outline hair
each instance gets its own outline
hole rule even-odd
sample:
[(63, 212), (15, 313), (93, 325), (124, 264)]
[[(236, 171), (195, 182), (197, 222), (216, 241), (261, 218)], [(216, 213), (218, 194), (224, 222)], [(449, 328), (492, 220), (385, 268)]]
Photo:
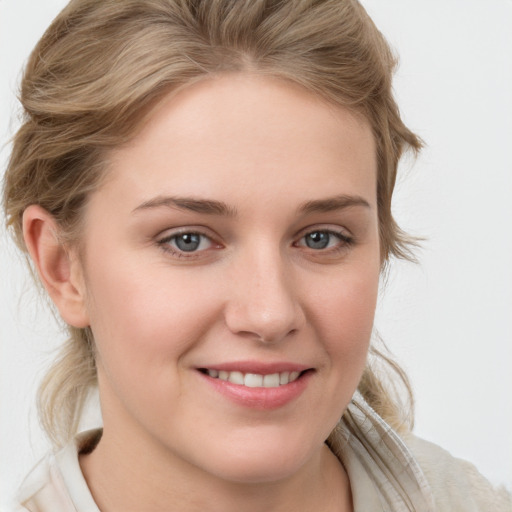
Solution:
[[(392, 91), (392, 77), (397, 61), (381, 33), (357, 0), (122, 0), (72, 0), (51, 24), (31, 54), (22, 79), (20, 101), (24, 110), (23, 122), (15, 136), (5, 179), (3, 200), (7, 224), (20, 248), (26, 253), (22, 230), (22, 214), (30, 204), (38, 204), (53, 216), (61, 229), (62, 244), (79, 244), (84, 207), (91, 192), (97, 189), (106, 170), (107, 153), (134, 138), (152, 111), (170, 91), (208, 77), (226, 73), (249, 72), (291, 81), (331, 102), (363, 115), (370, 123), (376, 143), (378, 171), (377, 190), (380, 241), (383, 269), (390, 257), (412, 259), (411, 244), (415, 244), (397, 225), (391, 213), (391, 201), (400, 157), (405, 149), (420, 150), (421, 140), (403, 124)], [(41, 422), (54, 444), (63, 444), (76, 433), (83, 404), (96, 380), (93, 337), (90, 328), (80, 329), (68, 326), (69, 338), (41, 386), (38, 399)], [(412, 394), (405, 374), (385, 353), (372, 347), (359, 389), (370, 405), (395, 428), (412, 427)], [(374, 365), (381, 360), (402, 381), (410, 399), (410, 408), (405, 407)]]

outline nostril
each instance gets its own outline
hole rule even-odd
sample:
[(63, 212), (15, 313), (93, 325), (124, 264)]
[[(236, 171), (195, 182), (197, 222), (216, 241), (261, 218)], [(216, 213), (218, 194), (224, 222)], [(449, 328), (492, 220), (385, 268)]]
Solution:
[(266, 337), (261, 336), (260, 339), (263, 343), (273, 343), (282, 339), (286, 339), (287, 338), (292, 337), (297, 334), (298, 330), (296, 329), (292, 329), (287, 333), (283, 335), (281, 333)]
[(225, 311), (225, 323), (230, 331), (243, 338), (257, 340), (267, 344), (280, 342), (291, 336), (295, 336), (301, 329), (304, 323), (304, 313), (301, 308), (292, 297), (277, 301), (275, 295), (267, 294), (263, 297), (254, 296), (254, 294), (242, 297), (238, 295), (227, 303)]

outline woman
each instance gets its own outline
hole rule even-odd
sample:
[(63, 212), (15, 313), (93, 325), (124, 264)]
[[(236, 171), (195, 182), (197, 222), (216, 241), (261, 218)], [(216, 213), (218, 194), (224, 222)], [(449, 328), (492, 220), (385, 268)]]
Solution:
[[(509, 510), (506, 496), (496, 493), (475, 471), (409, 434), (408, 421), (367, 360), (380, 272), (390, 256), (409, 257), (409, 241), (395, 224), (390, 208), (398, 161), (404, 149), (419, 150), (419, 139), (403, 124), (391, 94), (393, 61), (387, 45), (357, 2), (109, 1), (72, 1), (42, 38), (28, 65), (22, 87), (22, 102), (28, 115), (16, 138), (6, 177), (4, 202), (8, 221), (22, 249), (29, 252), (41, 280), (70, 331), (70, 340), (41, 388), (41, 408), (48, 433), (62, 449), (42, 462), (24, 483), (19, 498), (21, 510), (334, 510), (467, 510)], [(97, 382), (102, 406), (103, 430), (88, 432), (73, 440), (84, 401)], [(448, 486), (438, 473), (454, 477)]]

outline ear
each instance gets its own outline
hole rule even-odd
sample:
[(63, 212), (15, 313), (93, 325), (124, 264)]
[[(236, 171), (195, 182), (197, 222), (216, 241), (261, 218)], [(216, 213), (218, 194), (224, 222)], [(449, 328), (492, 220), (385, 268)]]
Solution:
[(87, 327), (89, 323), (85, 299), (85, 287), (81, 263), (75, 252), (69, 250), (60, 243), (58, 237), (59, 227), (52, 215), (38, 205), (31, 205), (23, 213), (23, 232), (25, 243), (42, 282), (65, 322), (77, 328)]

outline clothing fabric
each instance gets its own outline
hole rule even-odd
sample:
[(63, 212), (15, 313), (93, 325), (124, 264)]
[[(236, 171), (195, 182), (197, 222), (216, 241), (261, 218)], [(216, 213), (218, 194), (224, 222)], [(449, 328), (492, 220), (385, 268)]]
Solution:
[[(455, 458), (438, 446), (410, 434), (400, 438), (369, 406), (357, 392), (337, 428), (336, 442), (330, 447), (347, 468), (353, 494), (354, 512), (379, 511), (386, 512), (419, 511), (450, 512), (512, 512), (512, 495), (503, 488), (496, 489), (468, 462)], [(365, 501), (369, 486), (360, 487), (357, 480), (362, 474), (350, 471), (352, 465), (362, 468), (375, 488), (380, 502), (375, 504)]]
[[(330, 447), (345, 467), (349, 478), (355, 512), (512, 512), (512, 497), (503, 489), (497, 490), (470, 464), (455, 458), (439, 447), (411, 435), (401, 438), (370, 408), (357, 392), (337, 428)], [(83, 450), (90, 450), (101, 437), (101, 430), (93, 430), (81, 434), (71, 443), (55, 454), (51, 454), (41, 461), (27, 477), (23, 483), (13, 512), (100, 512), (94, 501), (80, 468), (78, 454)]]

